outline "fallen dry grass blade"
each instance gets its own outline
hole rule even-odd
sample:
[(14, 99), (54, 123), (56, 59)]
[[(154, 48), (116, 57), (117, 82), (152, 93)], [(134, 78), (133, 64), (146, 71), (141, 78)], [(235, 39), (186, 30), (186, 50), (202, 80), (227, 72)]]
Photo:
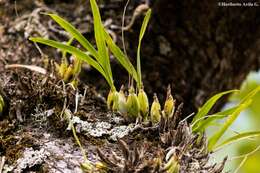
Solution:
[(30, 70), (33, 71), (46, 75), (44, 74), (47, 74), (47, 70), (41, 67), (33, 65), (29, 65), (17, 64), (8, 64), (10, 65), (5, 65), (6, 70), (7, 69), (14, 68), (25, 68)]

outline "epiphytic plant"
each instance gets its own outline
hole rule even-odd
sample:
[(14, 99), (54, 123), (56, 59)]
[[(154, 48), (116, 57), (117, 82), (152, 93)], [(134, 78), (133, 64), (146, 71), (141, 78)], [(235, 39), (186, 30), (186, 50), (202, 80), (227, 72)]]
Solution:
[[(95, 0), (90, 0), (92, 10), (94, 25), (94, 31), (97, 49), (73, 26), (66, 20), (55, 14), (47, 14), (61, 26), (65, 30), (69, 33), (71, 37), (67, 44), (64, 44), (57, 41), (41, 38), (30, 38), (31, 41), (40, 43), (59, 49), (63, 51), (62, 63), (58, 67), (60, 76), (67, 81), (71, 79), (74, 84), (81, 67), (82, 61), (87, 63), (98, 71), (106, 80), (110, 87), (110, 91), (107, 98), (107, 105), (109, 109), (118, 112), (129, 120), (133, 121), (139, 118), (145, 121), (148, 119), (149, 109), (149, 103), (148, 98), (144, 90), (144, 87), (142, 82), (141, 63), (140, 50), (141, 52), (141, 43), (151, 15), (151, 10), (149, 9), (146, 14), (140, 30), (137, 52), (137, 65), (136, 70), (127, 56), (115, 43), (102, 24), (100, 13), (97, 4)], [(115, 89), (109, 55), (109, 50), (110, 50), (119, 63), (124, 67), (131, 77), (130, 82), (129, 80), (130, 85), (127, 96), (125, 93), (124, 88), (122, 86), (119, 92)], [(164, 107), (164, 111), (157, 110), (159, 104), (158, 99), (155, 99), (153, 105), (157, 103), (156, 110), (152, 105), (151, 114), (157, 116), (156, 120), (151, 120), (155, 123), (159, 122), (162, 114), (167, 117), (172, 117), (174, 110), (175, 102), (171, 95), (169, 87), (167, 94), (167, 100)], [(73, 65), (70, 65), (66, 60), (66, 53), (72, 54), (75, 59)], [(78, 41), (85, 51), (70, 45), (73, 40)], [(133, 80), (136, 82), (136, 89), (135, 89)]]
[(260, 86), (253, 90), (247, 95), (245, 96), (239, 104), (233, 107), (223, 111), (215, 113), (212, 115), (208, 115), (208, 114), (210, 110), (214, 105), (222, 96), (231, 93), (239, 91), (237, 90), (232, 90), (220, 93), (217, 94), (212, 97), (205, 103), (194, 117), (192, 123), (192, 131), (195, 133), (199, 133), (201, 134), (205, 132), (206, 128), (210, 126), (215, 124), (217, 120), (221, 120), (225, 119), (224, 123), (220, 126), (219, 130), (214, 133), (209, 139), (208, 144), (208, 150), (210, 151), (215, 150), (224, 146), (225, 145), (235, 142), (239, 140), (248, 138), (258, 136), (260, 135), (260, 131), (255, 131), (240, 133), (225, 140), (222, 143), (218, 144), (219, 139), (220, 139), (232, 124), (235, 121), (242, 111), (246, 109), (252, 102), (253, 98), (260, 90)]

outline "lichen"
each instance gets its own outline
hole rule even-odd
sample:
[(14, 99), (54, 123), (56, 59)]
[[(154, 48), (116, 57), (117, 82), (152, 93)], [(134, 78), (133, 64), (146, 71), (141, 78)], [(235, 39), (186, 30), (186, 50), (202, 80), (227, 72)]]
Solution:
[(15, 169), (13, 171), (14, 173), (18, 173), (23, 172), (23, 170), (34, 167), (34, 166), (43, 164), (45, 159), (51, 154), (49, 153), (42, 148), (39, 150), (35, 150), (32, 148), (26, 148), (24, 152), (22, 157), (17, 160)]
[[(77, 132), (78, 133), (84, 134), (88, 136), (97, 137), (101, 137), (108, 136), (108, 140), (109, 139), (113, 141), (117, 141), (117, 138), (122, 138), (130, 133), (135, 126), (134, 124), (124, 125), (114, 125), (114, 127), (111, 123), (102, 121), (100, 122), (90, 122), (81, 120), (79, 117), (73, 116), (73, 118), (71, 120), (74, 125)], [(68, 126), (67, 130), (71, 130), (70, 126)]]
[[(48, 133), (44, 133), (39, 140), (41, 145), (36, 148), (32, 147), (25, 148), (20, 157), (17, 161), (11, 164), (7, 163), (5, 164), (3, 169), (3, 173), (12, 172), (17, 173), (34, 171), (39, 172), (48, 172), (52, 173), (73, 172), (82, 173), (82, 170), (80, 168), (80, 164), (84, 161), (80, 151), (75, 147), (73, 139), (57, 139), (52, 135)], [(97, 159), (95, 154), (88, 152), (88, 158), (91, 162), (95, 162)]]

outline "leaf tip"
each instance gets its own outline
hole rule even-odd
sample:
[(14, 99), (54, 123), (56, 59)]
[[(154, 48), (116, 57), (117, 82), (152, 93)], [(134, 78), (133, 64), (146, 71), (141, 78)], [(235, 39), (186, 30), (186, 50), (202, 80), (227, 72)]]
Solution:
[(40, 14), (45, 15), (49, 15), (49, 16), (53, 14), (45, 12), (40, 12)]

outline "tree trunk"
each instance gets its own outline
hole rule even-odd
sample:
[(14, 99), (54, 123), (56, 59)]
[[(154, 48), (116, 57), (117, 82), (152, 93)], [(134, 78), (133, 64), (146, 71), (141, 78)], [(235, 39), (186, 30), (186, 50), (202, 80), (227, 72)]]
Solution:
[[(259, 7), (224, 7), (218, 6), (218, 2), (214, 0), (205, 0), (199, 1), (193, 0), (189, 1), (175, 0), (157, 0), (152, 6), (153, 10), (153, 14), (151, 23), (148, 34), (145, 36), (146, 40), (143, 44), (143, 69), (147, 69), (145, 79), (145, 86), (150, 86), (153, 88), (148, 88), (148, 92), (165, 93), (167, 84), (171, 84), (176, 98), (185, 105), (186, 115), (194, 111), (211, 96), (216, 93), (221, 91), (238, 88), (244, 80), (250, 71), (259, 69), (260, 63), (260, 14)], [(225, 100), (217, 106), (217, 109), (224, 104)], [(161, 94), (161, 98), (166, 97)]]

